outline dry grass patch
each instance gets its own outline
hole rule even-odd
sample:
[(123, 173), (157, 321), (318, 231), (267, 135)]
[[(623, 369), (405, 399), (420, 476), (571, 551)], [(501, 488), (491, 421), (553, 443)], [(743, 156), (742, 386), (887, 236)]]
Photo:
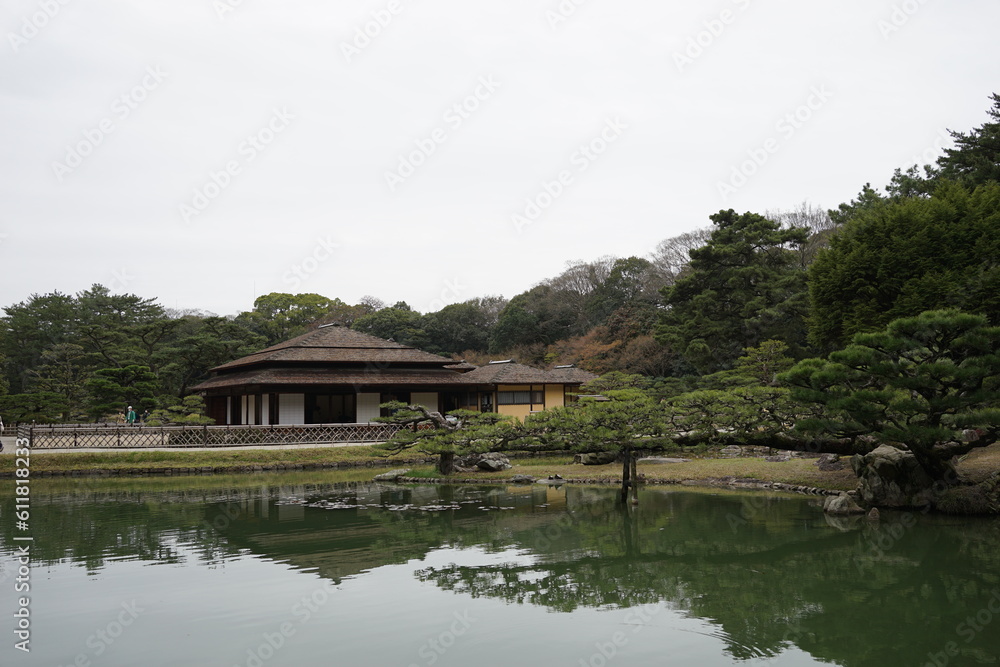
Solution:
[(983, 448), (975, 449), (963, 458), (958, 466), (958, 471), (972, 481), (977, 483), (984, 481), (995, 473), (1000, 472), (1000, 443)]
[[(824, 473), (817, 468), (815, 459), (795, 459), (785, 462), (768, 462), (760, 458), (740, 458), (736, 459), (694, 459), (684, 463), (655, 464), (639, 463), (637, 471), (648, 479), (679, 482), (688, 480), (710, 482), (727, 479), (752, 479), (764, 482), (777, 482), (837, 490), (849, 490), (856, 487), (857, 479), (852, 470), (845, 463), (845, 470)], [(570, 458), (554, 458), (548, 459), (537, 459), (530, 462), (517, 461), (511, 470), (495, 473), (460, 473), (453, 477), (463, 479), (480, 479), (484, 481), (505, 480), (516, 474), (526, 474), (537, 478), (557, 474), (567, 479), (581, 479), (610, 482), (621, 481), (621, 464), (616, 463), (600, 466), (587, 466), (571, 463)]]

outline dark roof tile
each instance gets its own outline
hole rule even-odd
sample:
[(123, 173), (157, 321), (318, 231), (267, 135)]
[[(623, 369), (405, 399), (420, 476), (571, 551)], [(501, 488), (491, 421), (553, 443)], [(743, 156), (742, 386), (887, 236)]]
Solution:
[(367, 387), (379, 387), (401, 385), (449, 386), (464, 387), (469, 385), (465, 374), (443, 369), (406, 370), (398, 369), (389, 369), (366, 372), (360, 369), (356, 371), (321, 368), (304, 368), (298, 369), (276, 368), (265, 368), (261, 369), (249, 369), (215, 376), (192, 388), (196, 391), (241, 387), (248, 385), (348, 385), (356, 388)]
[(554, 376), (551, 372), (512, 362), (503, 362), (482, 366), (465, 374), (468, 380), (483, 384), (524, 384), (562, 383), (567, 382)]
[(419, 350), (413, 347), (375, 337), (340, 326), (325, 326), (239, 359), (221, 365), (211, 370), (219, 371), (274, 362), (291, 362), (314, 363), (320, 362), (377, 364), (384, 363), (423, 364), (441, 366), (453, 364), (453, 360)]

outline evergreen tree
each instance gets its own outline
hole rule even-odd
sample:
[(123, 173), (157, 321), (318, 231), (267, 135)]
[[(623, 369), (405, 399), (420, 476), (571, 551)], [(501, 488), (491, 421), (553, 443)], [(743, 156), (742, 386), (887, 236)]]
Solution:
[(805, 337), (804, 317), (807, 305), (805, 271), (795, 250), (807, 241), (808, 233), (804, 228), (782, 229), (778, 224), (754, 213), (737, 214), (731, 209), (711, 216), (715, 229), (706, 246), (692, 250), (688, 272), (662, 292), (667, 309), (661, 316), (656, 332), (656, 339), (684, 355), (689, 363), (703, 373), (730, 367), (743, 349), (769, 339), (784, 341), (794, 352), (801, 350)]
[(809, 337), (814, 344), (829, 350), (846, 344), (855, 333), (881, 330), (893, 319), (915, 315), (930, 309), (957, 308), (986, 315), (994, 325), (1000, 323), (1000, 184), (983, 185), (972, 192), (956, 184), (943, 183), (931, 198), (911, 198), (879, 204), (855, 214), (809, 268)]
[(857, 334), (848, 348), (830, 354), (828, 360), (812, 359), (802, 361), (780, 378), (791, 386), (793, 399), (823, 406), (828, 416), (814, 419), (800, 419), (797, 428), (804, 431), (851, 438), (874, 436), (878, 443), (905, 445), (931, 479), (952, 484), (956, 481), (952, 458), (995, 442), (1000, 438), (1000, 328), (989, 326), (985, 317), (951, 310), (925, 312), (916, 317), (894, 320), (881, 333)]

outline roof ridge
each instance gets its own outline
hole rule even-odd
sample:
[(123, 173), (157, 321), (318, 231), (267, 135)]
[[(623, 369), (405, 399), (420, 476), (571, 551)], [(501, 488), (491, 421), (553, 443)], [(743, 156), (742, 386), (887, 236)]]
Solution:
[(343, 327), (329, 327), (310, 331), (290, 339), (217, 366), (213, 370), (227, 370), (248, 365), (257, 365), (281, 361), (300, 361), (312, 363), (348, 363), (352, 362), (397, 364), (410, 363), (429, 365), (446, 365), (454, 363), (452, 359), (421, 350), (415, 347), (379, 338), (375, 336)]

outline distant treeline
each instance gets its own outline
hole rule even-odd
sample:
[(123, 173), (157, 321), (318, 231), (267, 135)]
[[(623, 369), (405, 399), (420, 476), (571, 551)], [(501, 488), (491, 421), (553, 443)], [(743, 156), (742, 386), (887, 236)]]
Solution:
[(948, 307), (985, 315), (994, 326), (1000, 323), (1000, 97), (994, 93), (988, 122), (968, 132), (950, 132), (955, 143), (934, 164), (897, 170), (883, 193), (866, 184), (855, 199), (827, 212), (804, 204), (797, 210), (741, 214), (729, 209), (709, 216), (712, 225), (662, 241), (648, 256), (569, 262), (565, 271), (510, 299), (489, 295), (420, 314), (401, 301), (390, 306), (371, 296), (354, 305), (316, 294), (267, 294), (256, 299), (253, 309), (232, 317), (166, 309), (151, 299), (112, 293), (100, 284), (77, 294), (36, 294), (5, 309), (0, 325), (0, 414), (7, 420), (93, 420), (116, 414), (130, 403), (140, 411), (171, 408), (178, 419), (198, 404), (181, 400), (215, 366), (331, 322), (430, 351), (478, 363), (500, 356), (539, 366), (573, 363), (598, 373), (617, 371), (656, 378), (663, 387), (697, 387), (699, 379), (732, 369), (745, 350), (778, 340), (796, 360), (842, 348), (855, 333), (880, 330), (894, 319)]

